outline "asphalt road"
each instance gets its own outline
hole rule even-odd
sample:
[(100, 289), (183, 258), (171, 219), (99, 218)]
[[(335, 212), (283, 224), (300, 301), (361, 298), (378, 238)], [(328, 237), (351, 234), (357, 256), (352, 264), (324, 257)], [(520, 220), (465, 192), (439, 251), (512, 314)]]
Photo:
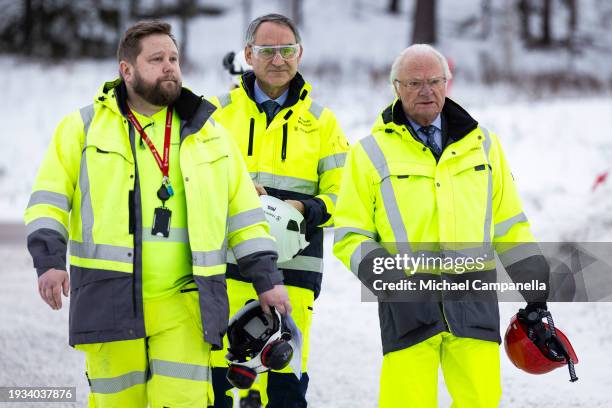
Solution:
[(0, 245), (15, 244), (23, 243), (25, 247), (25, 226), (20, 223), (0, 223)]

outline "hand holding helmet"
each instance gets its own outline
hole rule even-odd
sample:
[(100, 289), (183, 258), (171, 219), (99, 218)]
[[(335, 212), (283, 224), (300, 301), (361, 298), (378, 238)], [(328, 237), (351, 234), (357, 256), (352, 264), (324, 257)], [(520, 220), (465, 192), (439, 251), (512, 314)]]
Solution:
[(227, 379), (233, 386), (242, 389), (250, 388), (258, 374), (272, 369), (279, 370), (287, 366), (293, 357), (293, 349), (289, 341), (293, 337), (285, 325), (281, 314), (272, 307), (271, 314), (264, 313), (258, 301), (250, 301), (230, 319), (227, 335), (229, 343), (228, 352), (226, 358), (229, 364)]
[[(570, 376), (570, 382), (578, 381), (573, 364), (578, 364), (578, 358), (570, 342), (563, 332), (555, 327), (552, 316), (548, 310), (545, 303), (529, 303), (525, 309), (520, 309), (518, 313), (513, 316), (504, 338), (504, 347), (509, 358), (515, 366), (531, 374), (544, 374), (567, 364)], [(547, 322), (542, 322), (545, 317)]]

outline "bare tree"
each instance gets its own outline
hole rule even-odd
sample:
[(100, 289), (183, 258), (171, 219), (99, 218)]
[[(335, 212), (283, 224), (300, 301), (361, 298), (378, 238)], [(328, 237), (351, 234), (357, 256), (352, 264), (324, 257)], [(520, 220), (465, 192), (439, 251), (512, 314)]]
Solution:
[(292, 0), (291, 3), (291, 12), (292, 20), (294, 21), (296, 25), (301, 26), (303, 25), (303, 23), (302, 0)]
[(243, 25), (244, 29), (243, 28), (243, 32), (246, 32), (251, 21), (252, 17), (252, 0), (242, 0)]
[(575, 46), (576, 34), (578, 23), (578, 9), (577, 0), (565, 0), (564, 3), (568, 9), (569, 14), (567, 23), (568, 27), (567, 38), (567, 45), (569, 49), (574, 49)]
[(412, 43), (418, 43), (435, 44), (437, 40), (436, 13), (436, 0), (416, 0), (415, 9), (413, 17), (414, 25), (413, 23)]
[[(516, 3), (520, 18), (521, 38), (527, 47), (548, 48), (559, 46), (573, 47), (575, 42), (575, 33), (577, 28), (578, 10), (577, 0), (520, 0)], [(561, 34), (553, 32), (552, 19), (553, 21), (555, 11), (558, 11), (559, 3), (566, 7), (568, 12), (567, 27), (567, 33), (565, 38), (560, 38)], [(532, 31), (533, 27), (532, 22), (533, 18), (538, 24), (539, 30), (536, 34)]]
[(481, 38), (485, 39), (489, 37), (492, 27), (492, 6), (491, 4), (492, 0), (481, 0), (481, 17), (482, 25)]
[(521, 38), (525, 44), (532, 44), (533, 40), (530, 27), (530, 19), (532, 12), (532, 5), (530, 0), (519, 0), (517, 3), (517, 9), (520, 21), (520, 34)]
[(400, 10), (400, 1), (398, 0), (390, 0), (389, 3), (388, 9), (387, 9), (390, 14), (399, 14)]
[(553, 44), (553, 39), (551, 29), (552, 0), (543, 0), (543, 2), (540, 13), (541, 30), (540, 43), (542, 47), (549, 47)]

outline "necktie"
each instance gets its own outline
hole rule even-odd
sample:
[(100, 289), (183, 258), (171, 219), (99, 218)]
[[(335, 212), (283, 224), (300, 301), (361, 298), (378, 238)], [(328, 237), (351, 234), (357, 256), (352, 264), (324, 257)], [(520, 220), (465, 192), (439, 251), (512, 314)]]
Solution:
[(274, 117), (277, 112), (277, 109), (281, 106), (275, 101), (270, 99), (266, 101), (261, 104), (263, 109), (266, 114), (267, 119), (268, 123), (270, 123)]
[(427, 145), (437, 158), (441, 155), (442, 151), (436, 142), (434, 136), (436, 130), (435, 126), (430, 125), (428, 126), (424, 126), (419, 129), (426, 137), (426, 143)]

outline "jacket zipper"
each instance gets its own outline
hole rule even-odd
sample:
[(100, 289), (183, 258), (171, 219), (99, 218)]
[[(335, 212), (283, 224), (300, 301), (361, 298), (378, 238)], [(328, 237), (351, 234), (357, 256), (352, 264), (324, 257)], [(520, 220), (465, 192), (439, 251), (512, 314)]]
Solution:
[(287, 138), (288, 128), (287, 123), (283, 123), (283, 137), (282, 142), (281, 161), (285, 162), (284, 161), (286, 160), (287, 152)]
[(441, 300), (439, 304), (440, 304), (440, 307), (441, 311), (445, 324), (448, 329), (449, 332), (454, 335), (454, 334), (448, 321), (445, 314), (443, 300)]
[(254, 134), (254, 118), (251, 118), (250, 121), (249, 139), (248, 150), (248, 156), (252, 156), (253, 152)]

